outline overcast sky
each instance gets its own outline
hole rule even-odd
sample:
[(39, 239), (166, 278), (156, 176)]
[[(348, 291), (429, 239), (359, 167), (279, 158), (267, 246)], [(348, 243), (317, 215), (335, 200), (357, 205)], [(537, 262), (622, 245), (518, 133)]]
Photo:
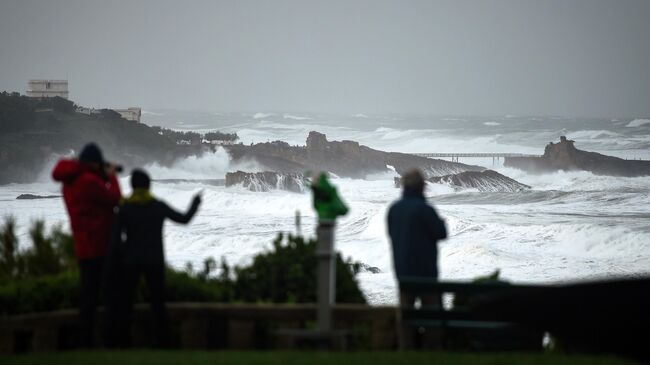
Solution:
[(85, 106), (190, 109), (222, 111), (292, 111), (382, 113), (386, 112), (470, 115), (544, 115), (630, 117), (650, 117), (650, 1), (593, 0), (495, 1), (301, 1), (61, 1), (1, 0), (0, 5), (0, 90), (24, 92), (29, 78), (68, 78), (71, 99)]

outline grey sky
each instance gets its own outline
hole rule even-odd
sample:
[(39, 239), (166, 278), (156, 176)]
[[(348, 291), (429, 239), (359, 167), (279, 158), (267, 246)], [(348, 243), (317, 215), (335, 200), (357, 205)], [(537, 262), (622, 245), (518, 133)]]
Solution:
[(0, 5), (0, 90), (25, 91), (28, 78), (69, 78), (71, 99), (82, 105), (232, 111), (302, 111), (384, 113), (388, 112), (476, 115), (501, 114), (650, 117), (650, 1), (545, 0), (541, 1), (263, 1), (61, 1), (1, 0)]

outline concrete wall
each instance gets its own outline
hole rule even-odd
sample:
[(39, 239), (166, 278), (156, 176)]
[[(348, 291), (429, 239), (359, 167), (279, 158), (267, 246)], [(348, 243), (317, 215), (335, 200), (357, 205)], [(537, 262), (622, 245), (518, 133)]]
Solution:
[(68, 80), (31, 80), (28, 82), (28, 86), (26, 94), (29, 97), (53, 97), (58, 96), (67, 99), (68, 97)]
[[(170, 320), (172, 347), (184, 349), (287, 349), (301, 346), (291, 334), (297, 329), (313, 328), (316, 317), (316, 306), (312, 304), (232, 304), (210, 303), (169, 303), (168, 308)], [(52, 312), (0, 317), (0, 352), (7, 353), (57, 351), (76, 348), (78, 343), (77, 313), (74, 309)], [(394, 350), (397, 346), (396, 317), (397, 309), (393, 307), (372, 307), (364, 305), (337, 305), (334, 310), (335, 329), (346, 329), (343, 335), (348, 349)], [(135, 310), (132, 331), (133, 345), (138, 348), (152, 346), (153, 330), (148, 305), (141, 304)], [(97, 338), (101, 340), (101, 313), (100, 324), (97, 329)]]
[(125, 119), (136, 122), (140, 122), (141, 114), (141, 108), (130, 108), (126, 109), (112, 109), (118, 113)]

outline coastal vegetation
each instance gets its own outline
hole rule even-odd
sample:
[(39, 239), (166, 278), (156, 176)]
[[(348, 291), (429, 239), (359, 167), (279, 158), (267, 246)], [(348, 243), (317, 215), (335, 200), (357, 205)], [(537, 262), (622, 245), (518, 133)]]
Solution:
[(179, 131), (152, 125), (151, 129), (160, 135), (172, 140), (177, 144), (187, 143), (192, 144), (192, 143), (199, 144), (205, 141), (209, 142), (213, 141), (226, 142), (236, 142), (239, 138), (237, 133), (223, 133), (218, 131), (214, 132), (208, 132), (203, 134), (192, 131)]
[(220, 132), (216, 131), (218, 132), (209, 132), (204, 134), (203, 137), (205, 140), (214, 141), (212, 140), (219, 141), (227, 141), (234, 142), (238, 140), (239, 138), (237, 134), (238, 133), (224, 133)]
[[(300, 236), (280, 235), (273, 242), (270, 250), (254, 256), (250, 265), (230, 267), (223, 259), (219, 266), (213, 258), (206, 259), (201, 268), (195, 269), (189, 265), (184, 271), (167, 267), (166, 292), (167, 300), (171, 302), (228, 302), (307, 303), (316, 301), (315, 294), (316, 283), (315, 240), (306, 240)], [(68, 308), (76, 308), (78, 300), (78, 274), (71, 236), (59, 226), (55, 226), (47, 233), (44, 221), (35, 221), (29, 231), (31, 247), (20, 249), (14, 218), (8, 217), (0, 227), (0, 315), (47, 311)], [(336, 278), (337, 301), (344, 303), (366, 303), (355, 278), (361, 264), (337, 256)], [(143, 286), (138, 293), (138, 301), (146, 301), (148, 295)]]
[[(59, 97), (47, 98), (31, 98), (15, 93), (1, 92), (0, 97), (0, 184), (33, 182), (52, 159), (57, 156), (71, 155), (88, 142), (96, 142), (101, 146), (107, 159), (131, 168), (155, 162), (164, 165), (170, 165), (177, 159), (193, 155), (199, 155), (212, 149), (201, 144), (205, 136), (194, 132), (179, 132), (158, 127), (153, 127), (123, 119), (120, 114), (106, 108), (90, 114), (77, 111), (77, 106), (71, 101)], [(235, 141), (238, 135), (216, 132), (211, 132), (208, 139), (217, 137), (227, 141)], [(181, 140), (191, 142), (180, 144)]]

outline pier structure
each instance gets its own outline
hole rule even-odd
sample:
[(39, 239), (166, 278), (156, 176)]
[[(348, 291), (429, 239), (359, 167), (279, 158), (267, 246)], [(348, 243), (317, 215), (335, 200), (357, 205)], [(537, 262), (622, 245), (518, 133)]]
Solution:
[(493, 165), (500, 161), (501, 158), (514, 157), (541, 157), (541, 155), (528, 154), (518, 153), (457, 153), (408, 153), (410, 154), (422, 157), (431, 158), (451, 158), (451, 162), (459, 162), (459, 158), (492, 158)]

